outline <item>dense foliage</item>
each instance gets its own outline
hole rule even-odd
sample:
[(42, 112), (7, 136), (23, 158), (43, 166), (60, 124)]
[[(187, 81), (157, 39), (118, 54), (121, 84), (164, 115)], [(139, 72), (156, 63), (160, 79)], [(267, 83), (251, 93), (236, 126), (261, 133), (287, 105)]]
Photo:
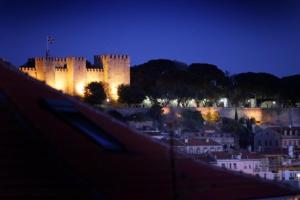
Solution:
[(91, 104), (102, 104), (105, 99), (106, 101), (105, 85), (103, 83), (99, 82), (91, 82), (85, 87), (84, 94), (84, 101)]
[[(281, 106), (293, 106), (300, 101), (300, 95), (297, 91), (300, 86), (300, 75), (286, 77), (280, 78), (268, 73), (252, 73), (252, 72), (236, 74), (230, 76), (228, 72), (224, 72), (216, 66), (211, 64), (204, 64), (196, 63), (189, 65), (175, 61), (159, 59), (160, 60), (152, 60), (146, 63), (131, 68), (131, 85), (140, 88), (149, 99), (155, 104), (159, 104), (163, 106), (168, 105), (171, 101), (176, 99), (178, 106), (186, 107), (189, 100), (194, 99), (196, 104), (199, 105), (201, 100), (205, 99), (205, 106), (210, 106), (213, 104), (218, 104), (217, 99), (225, 97), (229, 99), (232, 106), (240, 106), (238, 105), (248, 106), (246, 100), (250, 98), (257, 98), (258, 107), (264, 101), (274, 101), (279, 102)], [(163, 99), (164, 101), (158, 102), (158, 99)]]
[(129, 105), (136, 104), (140, 104), (145, 99), (145, 95), (143, 91), (138, 87), (134, 85), (123, 85), (123, 84), (119, 86), (118, 90), (118, 94), (119, 98), (118, 101), (121, 103), (125, 103)]

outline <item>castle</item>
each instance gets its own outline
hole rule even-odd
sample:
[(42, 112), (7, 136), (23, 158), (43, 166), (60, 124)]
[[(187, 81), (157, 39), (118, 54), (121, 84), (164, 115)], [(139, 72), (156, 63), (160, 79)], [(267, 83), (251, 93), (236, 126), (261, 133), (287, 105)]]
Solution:
[(119, 85), (123, 84), (127, 85), (130, 84), (130, 59), (128, 55), (96, 55), (94, 58), (94, 65), (90, 64), (84, 57), (67, 57), (63, 58), (53, 57), (38, 57), (29, 59), (25, 66), (21, 66), (19, 69), (30, 76), (44, 82), (50, 86), (71, 95), (83, 96), (85, 86), (92, 82), (102, 82), (108, 84), (108, 97), (113, 100), (117, 100), (118, 98), (117, 90)]

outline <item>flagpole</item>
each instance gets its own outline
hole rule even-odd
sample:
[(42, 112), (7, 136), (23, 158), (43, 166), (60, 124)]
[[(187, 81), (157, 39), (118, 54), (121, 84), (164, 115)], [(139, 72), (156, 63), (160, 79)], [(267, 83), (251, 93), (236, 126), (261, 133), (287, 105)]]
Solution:
[(49, 57), (49, 41), (48, 43), (49, 36), (46, 36), (46, 58)]

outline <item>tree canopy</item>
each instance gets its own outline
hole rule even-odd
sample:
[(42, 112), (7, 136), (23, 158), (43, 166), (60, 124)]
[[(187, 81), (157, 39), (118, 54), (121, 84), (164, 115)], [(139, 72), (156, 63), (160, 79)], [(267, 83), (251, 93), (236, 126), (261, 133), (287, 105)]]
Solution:
[(227, 97), (233, 106), (238, 106), (242, 105), (247, 106), (246, 100), (250, 98), (256, 98), (258, 103), (271, 100), (276, 101), (284, 105), (291, 106), (300, 101), (298, 90), (299, 86), (300, 75), (280, 78), (274, 75), (267, 73), (257, 73), (251, 72), (235, 74), (230, 76), (228, 72), (222, 70), (216, 65), (204, 63), (194, 63), (189, 65), (176, 61), (162, 59), (152, 60), (146, 63), (132, 67), (131, 72), (131, 85), (139, 87), (152, 102), (157, 104), (159, 99), (164, 99), (159, 103), (163, 106), (167, 105), (173, 100), (177, 100), (177, 106), (186, 106), (189, 100), (194, 99), (196, 104), (200, 105), (201, 100), (206, 99), (206, 105), (218, 104), (217, 100), (221, 98)]
[(123, 85), (123, 84), (119, 86), (118, 90), (118, 94), (119, 98), (118, 101), (121, 103), (125, 103), (129, 105), (136, 104), (140, 104), (144, 100), (145, 96), (144, 92), (138, 87), (133, 85)]
[(85, 87), (84, 94), (84, 101), (91, 104), (102, 104), (104, 100), (106, 100), (105, 86), (104, 85), (102, 82), (91, 82)]

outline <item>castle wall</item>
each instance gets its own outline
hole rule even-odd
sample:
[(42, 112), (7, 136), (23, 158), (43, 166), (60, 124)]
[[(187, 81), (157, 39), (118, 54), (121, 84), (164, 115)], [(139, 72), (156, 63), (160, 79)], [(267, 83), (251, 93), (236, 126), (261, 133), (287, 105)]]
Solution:
[(20, 70), (30, 76), (34, 78), (37, 78), (37, 73), (36, 68), (32, 67), (21, 67)]
[(98, 69), (86, 69), (86, 84), (88, 84), (92, 82), (103, 82), (104, 80), (104, 78), (103, 75), (104, 77), (103, 70), (101, 69), (96, 68)]
[(66, 64), (66, 59), (64, 58), (55, 58), (51, 57), (47, 58), (43, 57), (44, 58), (35, 58), (35, 66), (37, 70), (37, 79), (43, 81), (45, 81), (45, 83), (55, 88), (56, 84), (55, 75), (55, 68), (63, 68)]
[(64, 92), (65, 93), (67, 93), (68, 89), (68, 85), (67, 76), (68, 75), (67, 70), (68, 72), (67, 68), (64, 68), (59, 67), (55, 68), (55, 88), (58, 90), (60, 90)]
[(99, 62), (100, 63), (102, 64), (103, 68), (103, 72), (104, 82), (108, 83), (110, 91), (110, 97), (115, 100), (118, 99), (118, 93), (117, 95), (118, 86), (122, 84), (126, 85), (130, 84), (130, 59), (128, 55), (104, 55), (100, 56), (95, 56), (95, 63)]
[[(258, 108), (237, 108), (238, 118), (244, 117), (245, 118), (250, 118), (254, 117), (257, 121), (263, 124), (268, 123), (286, 126), (292, 125), (295, 126), (300, 126), (300, 108), (270, 108), (266, 109)], [(176, 107), (172, 109), (176, 109), (179, 110), (188, 109), (201, 111), (201, 115), (205, 115), (209, 112), (215, 112), (215, 111), (219, 112), (221, 117), (225, 117), (233, 119), (235, 118), (235, 108), (208, 107), (188, 108), (176, 108)], [(120, 108), (116, 110), (126, 116), (137, 112), (141, 112), (145, 113), (148, 112), (149, 108)]]

